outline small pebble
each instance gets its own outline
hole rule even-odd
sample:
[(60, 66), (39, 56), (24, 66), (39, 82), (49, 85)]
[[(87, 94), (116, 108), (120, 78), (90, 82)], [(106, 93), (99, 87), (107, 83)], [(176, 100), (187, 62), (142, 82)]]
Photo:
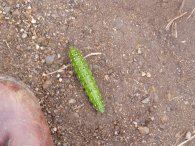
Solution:
[(70, 99), (69, 102), (69, 104), (73, 104), (77, 102), (76, 101), (75, 99)]
[(145, 75), (149, 78), (151, 77), (151, 74), (149, 72)]
[(160, 117), (161, 121), (163, 124), (167, 122), (168, 120), (167, 114), (166, 116), (165, 113), (161, 118)]
[(169, 92), (166, 96), (166, 98), (170, 101), (171, 101), (173, 97), (172, 96)]
[(149, 133), (150, 131), (148, 127), (144, 127), (140, 126), (142, 127), (138, 127), (139, 132), (144, 135), (150, 134)]
[(20, 32), (24, 32), (24, 29), (22, 28), (21, 27)]
[(36, 36), (32, 36), (32, 38), (34, 41), (37, 37)]
[(166, 111), (169, 112), (171, 111), (171, 107), (166, 107)]
[(55, 57), (55, 54), (51, 55), (50, 55), (45, 58), (45, 61), (47, 65), (51, 65), (54, 61)]
[(16, 8), (19, 8), (20, 6), (20, 4), (16, 4)]
[(109, 81), (107, 80), (109, 80), (109, 76), (107, 75), (105, 75), (105, 80)]
[(192, 135), (190, 131), (189, 130), (186, 134), (185, 138), (186, 140), (190, 139)]
[(118, 135), (118, 132), (116, 131), (115, 130), (114, 135)]
[(39, 57), (39, 55), (37, 54), (35, 54), (35, 59), (38, 59)]
[(37, 51), (40, 47), (37, 43), (36, 46)]
[(27, 38), (28, 34), (27, 36), (27, 33), (23, 33), (22, 36), (23, 39)]
[(20, 15), (20, 11), (17, 9), (13, 11), (12, 14), (12, 15), (16, 15), (16, 16)]
[(11, 7), (5, 7), (4, 10), (5, 13), (9, 13), (9, 12), (11, 9)]
[(6, 20), (9, 20), (11, 18), (9, 17), (5, 17)]
[(27, 8), (29, 10), (33, 8), (29, 5)]
[(57, 57), (58, 59), (62, 57), (61, 56), (60, 54), (57, 54)]
[(33, 18), (32, 17), (31, 23), (34, 24), (36, 23), (36, 20)]
[(138, 52), (138, 54), (142, 54), (141, 49), (142, 48), (138, 48), (137, 54)]
[(154, 121), (155, 118), (154, 117), (150, 117), (151, 121)]
[(59, 78), (59, 82), (62, 82), (63, 79), (61, 78)]
[(188, 101), (184, 101), (185, 106), (186, 105), (189, 105), (189, 102)]
[(55, 128), (54, 126), (53, 131), (56, 132), (57, 130), (56, 126)]
[(133, 124), (136, 126), (134, 127), (138, 127), (138, 123), (135, 121), (133, 121)]
[(141, 72), (142, 77), (146, 76), (146, 73), (145, 72)]
[(150, 102), (150, 99), (148, 98), (146, 98), (140, 102), (144, 103), (142, 104), (146, 104)]

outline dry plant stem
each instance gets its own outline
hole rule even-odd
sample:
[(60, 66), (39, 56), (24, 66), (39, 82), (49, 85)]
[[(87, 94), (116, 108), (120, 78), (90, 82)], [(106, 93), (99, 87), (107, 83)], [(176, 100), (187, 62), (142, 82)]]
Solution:
[[(68, 65), (64, 65), (59, 69), (54, 71), (46, 74), (47, 73), (43, 73), (43, 77), (44, 76), (52, 75), (53, 74), (62, 72), (69, 67), (70, 67), (70, 64), (66, 64)], [(91, 56), (101, 55), (103, 53), (91, 53), (87, 55), (83, 58), (87, 58)]]
[(91, 53), (83, 57), (86, 58), (87, 58), (91, 56), (101, 55), (103, 53), (96, 52), (98, 53)]
[(182, 17), (186, 14), (188, 13), (186, 12), (183, 13), (177, 16), (171, 20), (169, 22), (166, 27), (167, 32), (169, 30), (171, 25), (172, 25), (174, 21)]
[(177, 28), (177, 23), (175, 22), (173, 22), (172, 27), (172, 36), (176, 38), (178, 37)]
[(7, 41), (5, 39), (4, 41), (5, 43), (9, 49), (11, 49)]
[(184, 141), (178, 145), (176, 146), (182, 146), (188, 142), (194, 139), (195, 137), (195, 135), (193, 136), (189, 139)]
[(43, 73), (43, 77), (44, 76), (52, 75), (53, 74), (62, 72), (70, 66), (70, 64), (66, 64), (68, 65), (63, 65), (61, 68), (55, 71), (48, 73), (47, 74)]
[[(171, 26), (172, 31), (171, 29), (172, 35), (175, 39), (176, 38), (178, 37), (177, 28), (177, 23), (173, 20), (172, 22), (170, 21), (171, 22), (169, 27), (166, 28), (166, 30), (169, 30)], [(186, 0), (182, 0), (181, 4), (177, 13), (177, 15), (181, 14), (182, 12), (182, 10), (184, 6)]]
[(195, 8), (193, 8), (192, 12), (190, 14), (187, 18), (188, 19), (192, 16), (195, 10)]
[(2, 41), (5, 42), (6, 46), (8, 47), (8, 51), (11, 53), (10, 49), (11, 51), (11, 48), (7, 41), (5, 40)]
[(181, 13), (184, 6), (186, 0), (183, 0), (178, 11), (178, 15), (179, 14)]
[(187, 131), (185, 130), (180, 131), (179, 133), (176, 133), (180, 136), (178, 136), (174, 145), (177, 146), (177, 145), (182, 137), (186, 134)]

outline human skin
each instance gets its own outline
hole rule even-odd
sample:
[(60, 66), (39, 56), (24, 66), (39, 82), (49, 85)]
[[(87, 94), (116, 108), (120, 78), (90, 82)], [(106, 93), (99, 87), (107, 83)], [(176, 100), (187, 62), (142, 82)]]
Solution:
[(10, 78), (2, 77), (0, 77), (0, 146), (54, 146), (48, 126), (48, 125), (39, 105), (37, 100), (33, 93), (23, 85)]

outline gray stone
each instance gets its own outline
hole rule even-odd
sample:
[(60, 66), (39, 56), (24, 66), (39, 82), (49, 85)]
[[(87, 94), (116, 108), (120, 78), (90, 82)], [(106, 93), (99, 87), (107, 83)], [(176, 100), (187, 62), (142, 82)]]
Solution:
[(11, 7), (6, 6), (4, 9), (5, 14), (6, 13), (10, 13), (9, 12), (11, 9)]
[(140, 126), (142, 127), (138, 127), (139, 132), (144, 135), (150, 134), (149, 133), (150, 131), (148, 127), (144, 127)]
[(142, 104), (146, 104), (150, 102), (150, 98), (148, 98), (150, 97), (146, 98), (140, 102), (144, 103)]
[(47, 65), (51, 65), (54, 61), (56, 55), (54, 54), (52, 55), (50, 55), (46, 57), (45, 61)]

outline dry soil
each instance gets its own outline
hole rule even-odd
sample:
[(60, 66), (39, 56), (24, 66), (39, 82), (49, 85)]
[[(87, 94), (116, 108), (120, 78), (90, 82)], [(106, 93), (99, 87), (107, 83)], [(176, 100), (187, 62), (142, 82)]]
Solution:
[[(0, 74), (12, 76), (28, 85), (33, 90), (40, 102), (51, 129), (54, 141), (56, 146), (174, 146), (189, 138), (195, 134), (195, 18), (195, 12), (190, 16), (191, 13), (195, 6), (195, 0), (186, 0), (181, 10), (179, 9), (183, 0), (0, 0)], [(106, 111), (102, 114), (97, 113), (89, 102), (85, 93), (70, 66), (62, 72), (55, 73), (47, 76), (42, 76), (57, 70), (63, 66), (69, 64), (68, 51), (70, 45), (74, 45), (80, 49), (84, 55), (92, 53), (102, 53), (102, 55), (91, 56), (86, 59), (91, 68), (106, 104)], [(177, 25), (177, 29), (171, 26), (170, 30), (165, 30), (166, 26), (170, 20), (184, 12), (188, 13), (173, 22)], [(195, 146), (195, 140), (191, 140), (186, 146)]]

